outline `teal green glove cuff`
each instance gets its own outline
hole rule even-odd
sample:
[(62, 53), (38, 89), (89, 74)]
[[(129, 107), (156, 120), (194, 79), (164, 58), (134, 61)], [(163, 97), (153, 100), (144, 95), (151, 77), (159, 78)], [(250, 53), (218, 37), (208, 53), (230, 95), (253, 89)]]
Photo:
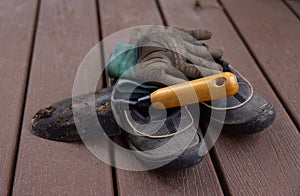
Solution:
[(108, 76), (114, 78), (119, 78), (122, 74), (122, 78), (132, 79), (136, 77), (135, 76), (133, 68), (136, 65), (138, 53), (137, 55), (137, 49), (135, 45), (129, 44), (118, 43), (112, 53), (108, 62), (107, 70)]

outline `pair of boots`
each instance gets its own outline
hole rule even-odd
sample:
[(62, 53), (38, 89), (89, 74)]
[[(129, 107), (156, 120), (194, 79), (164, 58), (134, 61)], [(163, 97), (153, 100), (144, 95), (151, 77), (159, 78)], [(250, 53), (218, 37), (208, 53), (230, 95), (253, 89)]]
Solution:
[[(119, 44), (113, 52), (108, 64), (108, 73), (113, 82), (113, 86), (101, 90), (97, 92), (80, 96), (74, 99), (80, 100), (77, 105), (72, 104), (72, 98), (65, 99), (37, 112), (32, 119), (32, 131), (35, 135), (52, 140), (65, 141), (76, 141), (88, 135), (94, 135), (89, 132), (79, 134), (74, 121), (73, 110), (77, 106), (78, 116), (86, 120), (94, 114), (89, 108), (95, 104), (97, 117), (105, 133), (109, 136), (114, 136), (122, 134), (127, 142), (128, 146), (143, 163), (153, 168), (178, 169), (190, 167), (198, 163), (203, 157), (207, 151), (207, 146), (202, 137), (197, 131), (199, 119), (199, 110), (201, 117), (201, 123), (221, 126), (223, 131), (241, 134), (254, 133), (261, 131), (270, 125), (275, 117), (275, 111), (272, 103), (255, 92), (251, 84), (236, 70), (221, 58), (222, 54), (220, 50), (211, 48), (198, 41), (212, 37), (208, 31), (198, 30), (191, 31), (155, 28), (144, 33), (139, 30), (135, 31), (128, 44)], [(162, 110), (150, 107), (141, 107), (128, 104), (162, 87), (179, 83), (183, 81), (212, 75), (220, 72), (231, 72), (236, 75), (239, 87), (238, 92), (232, 96), (212, 101)]]

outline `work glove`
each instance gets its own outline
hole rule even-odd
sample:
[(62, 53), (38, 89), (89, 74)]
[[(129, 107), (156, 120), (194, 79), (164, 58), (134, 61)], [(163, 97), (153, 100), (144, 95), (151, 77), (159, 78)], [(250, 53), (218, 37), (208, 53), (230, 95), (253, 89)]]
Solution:
[(119, 44), (114, 51), (109, 61), (108, 68), (108, 73), (110, 77), (116, 78), (120, 77), (137, 81), (148, 82), (156, 84), (161, 84), (169, 86), (186, 81), (188, 79), (195, 79), (219, 73), (222, 71), (222, 67), (218, 64), (214, 62), (213, 58), (221, 58), (223, 54), (221, 49), (209, 47), (198, 40), (207, 40), (211, 38), (212, 34), (206, 30), (190, 30), (190, 31), (181, 29), (164, 27), (152, 27), (144, 32), (140, 29), (135, 29), (132, 34), (129, 40), (129, 44)]

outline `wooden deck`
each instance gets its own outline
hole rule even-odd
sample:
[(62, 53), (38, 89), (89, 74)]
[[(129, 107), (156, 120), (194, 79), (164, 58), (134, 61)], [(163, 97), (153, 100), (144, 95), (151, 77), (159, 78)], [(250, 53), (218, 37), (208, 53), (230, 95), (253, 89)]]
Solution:
[[(2, 127), (0, 138), (0, 195), (169, 195), (300, 195), (300, 139), (299, 135), (300, 119), (300, 58), (299, 54), (300, 48), (300, 0), (245, 0), (241, 1), (229, 0), (202, 0), (202, 8), (195, 7), (195, 0), (66, 0), (0, 0), (0, 111), (0, 123)], [(33, 136), (30, 131), (30, 119), (38, 109), (54, 102), (70, 96), (76, 71), (85, 54), (101, 39), (117, 31), (130, 27), (148, 24), (154, 24), (193, 28), (206, 28), (213, 32), (213, 39), (208, 42), (225, 50), (225, 58), (249, 79), (256, 91), (272, 100), (276, 107), (277, 117), (272, 126), (260, 133), (252, 135), (238, 136), (221, 135), (214, 147), (201, 163), (192, 168), (174, 172), (159, 172), (155, 171), (133, 172), (113, 168), (94, 157), (82, 143), (66, 143), (50, 141)]]

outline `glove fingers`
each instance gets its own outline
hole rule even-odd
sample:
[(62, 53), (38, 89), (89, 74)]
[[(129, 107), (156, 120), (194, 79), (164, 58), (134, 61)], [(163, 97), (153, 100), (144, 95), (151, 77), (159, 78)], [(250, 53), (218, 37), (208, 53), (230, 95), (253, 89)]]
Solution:
[(185, 45), (186, 50), (190, 53), (196, 56), (202, 57), (206, 59), (219, 58), (221, 58), (223, 55), (223, 51), (219, 48), (212, 47), (204, 45), (194, 44), (189, 42), (185, 42), (184, 47)]
[[(183, 79), (181, 79), (185, 77), (183, 73), (182, 73), (177, 69), (175, 67), (169, 66), (169, 68), (168, 69), (158, 70), (150, 70), (149, 73), (149, 79), (148, 77), (146, 78), (150, 81), (153, 81), (154, 84), (155, 82), (169, 86), (180, 83), (187, 81)], [(181, 76), (182, 78), (179, 77)]]
[(143, 81), (149, 82), (154, 84), (159, 83), (159, 84), (172, 85), (186, 81), (182, 78), (185, 78), (184, 74), (181, 72), (176, 68), (170, 64), (170, 61), (165, 61), (159, 58), (157, 59), (152, 59), (150, 60), (136, 65), (134, 69), (135, 69), (135, 73), (136, 79)]
[(180, 70), (186, 77), (193, 78), (201, 78), (202, 76), (202, 74), (199, 68), (199, 66), (187, 63), (183, 63), (185, 64), (180, 65)]
[(207, 47), (206, 47), (202, 45), (196, 45), (189, 42), (185, 42), (184, 45), (184, 46), (188, 53), (192, 54), (199, 57), (208, 58), (210, 57), (211, 59), (211, 55), (208, 50)]
[(192, 63), (208, 69), (214, 70), (221, 71), (223, 70), (222, 66), (216, 63), (211, 59), (208, 59), (208, 60), (192, 54), (188, 54), (187, 57), (188, 55), (188, 60), (192, 62)]
[[(194, 38), (194, 39), (199, 40), (207, 40), (211, 38), (212, 37), (212, 33), (210, 31), (206, 30), (200, 30), (202, 29), (194, 30), (187, 30), (179, 28), (177, 28), (178, 30), (183, 31), (183, 32), (188, 34)], [(185, 40), (190, 41), (194, 41), (188, 36), (184, 36), (185, 38)]]
[(221, 58), (223, 55), (223, 50), (219, 48), (213, 47), (211, 47), (207, 46), (209, 52), (213, 58)]
[(187, 66), (190, 68), (186, 69), (190, 71), (186, 73), (184, 73), (189, 75), (188, 77), (196, 79), (197, 78), (198, 78), (214, 75), (219, 73), (222, 72), (218, 70), (214, 70), (203, 67), (198, 65), (187, 63)]

